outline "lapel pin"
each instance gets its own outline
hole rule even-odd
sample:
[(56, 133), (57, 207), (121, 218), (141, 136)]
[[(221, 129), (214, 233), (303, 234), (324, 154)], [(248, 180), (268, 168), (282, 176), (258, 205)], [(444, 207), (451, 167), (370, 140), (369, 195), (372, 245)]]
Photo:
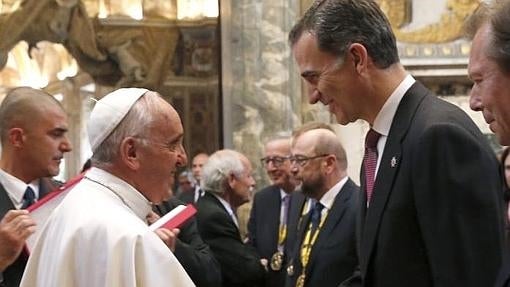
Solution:
[(391, 168), (395, 168), (397, 164), (397, 160), (395, 156), (393, 156), (390, 162), (390, 164)]

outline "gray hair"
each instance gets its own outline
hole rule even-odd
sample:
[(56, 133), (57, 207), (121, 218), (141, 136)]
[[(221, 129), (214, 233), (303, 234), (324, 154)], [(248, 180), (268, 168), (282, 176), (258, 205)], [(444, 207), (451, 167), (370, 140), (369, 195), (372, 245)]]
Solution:
[(236, 151), (224, 149), (226, 150), (221, 150), (214, 153), (210, 156), (206, 164), (203, 166), (201, 180), (201, 186), (202, 190), (211, 192), (217, 194), (222, 194), (225, 192), (226, 182), (231, 174), (237, 177), (241, 176), (245, 170), (244, 166), (241, 160), (241, 154)]
[(372, 0), (318, 0), (310, 7), (296, 25), (294, 26), (289, 34), (289, 43), (293, 47), (301, 37), (304, 32), (308, 32), (316, 36), (319, 48), (321, 51), (330, 53), (343, 59), (346, 51), (351, 44), (356, 43), (362, 44), (377, 67), (382, 69), (399, 62), (398, 52), (395, 37), (388, 20), (376, 2)]
[(10, 90), (0, 105), (0, 140), (2, 143), (6, 140), (9, 129), (10, 129), (16, 126), (23, 127), (30, 125), (40, 117), (43, 116), (43, 111), (45, 107), (52, 106), (58, 107), (63, 111), (64, 111), (60, 103), (53, 96), (42, 90), (30, 88), (31, 87), (19, 87)]
[(494, 59), (502, 71), (510, 74), (510, 2), (507, 1), (496, 0), (492, 2), (491, 12), (492, 38), (491, 45), (488, 45), (488, 55)]
[[(160, 100), (161, 96), (155, 92), (148, 91), (135, 103), (125, 117), (113, 131), (98, 147), (95, 151), (91, 159), (94, 165), (104, 163), (110, 163), (118, 157), (119, 153), (119, 146), (126, 137), (139, 137), (143, 138), (148, 128), (155, 120), (155, 113), (161, 104)], [(143, 140), (142, 143), (146, 143)]]

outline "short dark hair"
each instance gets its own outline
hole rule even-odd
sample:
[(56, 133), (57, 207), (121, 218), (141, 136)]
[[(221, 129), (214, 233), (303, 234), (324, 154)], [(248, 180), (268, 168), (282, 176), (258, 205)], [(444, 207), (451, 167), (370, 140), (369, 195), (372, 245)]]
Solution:
[(9, 129), (13, 128), (15, 126), (31, 125), (34, 121), (38, 121), (40, 118), (45, 116), (43, 113), (44, 108), (50, 106), (54, 106), (64, 110), (59, 101), (55, 99), (52, 95), (42, 90), (29, 87), (17, 87), (10, 90), (0, 105), (0, 141), (3, 142), (7, 139)]
[(396, 39), (388, 20), (376, 2), (372, 0), (319, 0), (314, 2), (295, 26), (294, 26), (289, 34), (289, 43), (293, 47), (301, 37), (304, 32), (309, 32), (316, 36), (319, 48), (322, 51), (327, 52), (339, 57), (343, 57), (350, 44), (355, 43), (361, 44), (367, 49), (368, 53), (372, 60), (378, 68), (386, 68), (395, 63), (399, 62), (398, 50), (396, 44)]

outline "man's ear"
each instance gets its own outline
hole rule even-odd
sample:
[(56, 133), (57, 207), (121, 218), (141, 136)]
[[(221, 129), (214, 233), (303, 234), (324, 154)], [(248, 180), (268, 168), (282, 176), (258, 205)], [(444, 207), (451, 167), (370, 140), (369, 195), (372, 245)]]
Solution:
[(140, 146), (136, 139), (132, 137), (127, 137), (122, 140), (120, 147), (120, 158), (130, 169), (135, 170), (139, 169), (140, 165)]
[(368, 53), (365, 47), (361, 44), (357, 43), (354, 43), (349, 46), (348, 50), (348, 54), (351, 58), (354, 66), (359, 75), (360, 74), (364, 73), (368, 66)]
[(230, 189), (234, 189), (235, 183), (236, 185), (237, 180), (234, 174), (233, 173), (229, 173), (227, 180), (228, 186), (229, 184)]
[(26, 137), (25, 132), (22, 128), (12, 128), (8, 130), (8, 143), (9, 141), (11, 145), (18, 148), (23, 147), (25, 140)]

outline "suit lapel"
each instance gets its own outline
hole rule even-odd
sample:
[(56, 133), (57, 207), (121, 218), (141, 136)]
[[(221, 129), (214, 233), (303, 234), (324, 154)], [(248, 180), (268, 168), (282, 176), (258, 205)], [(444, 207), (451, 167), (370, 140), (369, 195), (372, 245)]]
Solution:
[(264, 212), (266, 218), (265, 222), (270, 223), (269, 229), (270, 233), (265, 236), (270, 236), (271, 240), (269, 247), (276, 250), (278, 242), (280, 211), (281, 202), (280, 189), (274, 185), (269, 195), (269, 201), (263, 203), (268, 205), (262, 208), (268, 212)]
[(206, 196), (210, 199), (207, 199), (212, 203), (216, 205), (224, 212), (226, 217), (228, 217), (229, 220), (227, 221), (229, 222), (231, 226), (230, 227), (236, 230), (237, 235), (239, 236), (239, 240), (241, 240), (242, 241), (238, 226), (237, 226), (232, 218), (229, 213), (220, 201), (213, 195), (207, 192), (206, 192), (204, 196), (203, 195), (204, 200)]
[(15, 209), (14, 205), (13, 205), (12, 201), (6, 191), (2, 184), (0, 184), (0, 219), (3, 218), (3, 217), (8, 210)]
[[(400, 103), (393, 120), (382, 156), (374, 186), (372, 201), (367, 211), (366, 204), (366, 195), (362, 195), (361, 206), (361, 218), (362, 222), (361, 231), (360, 264), (361, 266), (362, 274), (366, 274), (368, 265), (380, 224), (387, 202), (392, 190), (395, 176), (398, 172), (402, 158), (402, 144), (416, 110), (420, 103), (429, 91), (419, 83), (417, 81), (405, 94)], [(365, 193), (364, 177), (362, 175), (362, 193)]]
[(344, 215), (347, 208), (347, 204), (346, 203), (353, 194), (354, 184), (349, 178), (348, 180), (337, 195), (331, 209), (328, 214), (324, 223), (324, 225), (321, 229), (319, 234), (317, 240), (313, 246), (310, 257), (309, 263), (307, 267), (307, 274), (310, 274), (312, 270), (314, 265), (313, 263), (325, 242), (327, 242), (331, 234)]

